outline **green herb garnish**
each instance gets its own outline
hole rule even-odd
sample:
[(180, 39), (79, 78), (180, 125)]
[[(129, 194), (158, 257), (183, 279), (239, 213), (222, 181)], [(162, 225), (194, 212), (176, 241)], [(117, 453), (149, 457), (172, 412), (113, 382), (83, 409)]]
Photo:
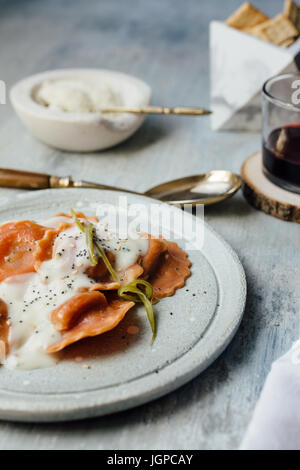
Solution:
[[(150, 283), (146, 281), (138, 279), (129, 283), (128, 285), (120, 287), (118, 290), (118, 294), (121, 298), (135, 302), (135, 303), (140, 302), (144, 304), (149, 322), (152, 330), (152, 341), (154, 340), (155, 334), (155, 319), (152, 302), (153, 294), (153, 289)], [(143, 285), (145, 289), (143, 293), (143, 291), (137, 287), (139, 285)]]
[(102, 258), (107, 268), (111, 275), (115, 280), (117, 282), (119, 282), (119, 280), (118, 276), (112, 266), (106, 255), (105, 251), (101, 245), (99, 244), (97, 240), (94, 240), (94, 243)]
[(98, 259), (94, 249), (94, 245), (96, 247), (106, 266), (108, 270), (117, 283), (119, 279), (116, 273), (107, 257), (105, 252), (102, 246), (98, 242), (98, 241), (94, 239), (94, 231), (93, 224), (89, 223), (86, 227), (81, 223), (74, 210), (71, 207), (71, 213), (75, 222), (75, 223), (82, 233), (84, 233), (86, 238), (86, 242), (88, 250), (90, 261), (92, 266), (96, 266), (98, 262)]
[(70, 210), (76, 224), (81, 231), (81, 232), (85, 233), (85, 228), (78, 218), (74, 210), (71, 208)]
[(85, 228), (86, 243), (87, 245), (90, 261), (92, 266), (96, 266), (98, 262), (98, 258), (94, 250), (94, 230), (93, 226), (90, 222)]

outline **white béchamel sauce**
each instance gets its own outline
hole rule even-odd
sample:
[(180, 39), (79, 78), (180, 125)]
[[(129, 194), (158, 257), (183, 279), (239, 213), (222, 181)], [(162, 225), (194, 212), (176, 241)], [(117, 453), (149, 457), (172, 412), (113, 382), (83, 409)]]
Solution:
[[(76, 225), (60, 233), (55, 241), (53, 258), (42, 263), (38, 272), (9, 277), (0, 284), (0, 297), (6, 302), (8, 309), (8, 319), (10, 323), (9, 342), (9, 353), (4, 362), (4, 366), (9, 368), (30, 369), (49, 367), (58, 361), (59, 354), (47, 354), (45, 349), (60, 339), (60, 333), (56, 331), (49, 319), (50, 312), (73, 296), (79, 287), (88, 287), (95, 282), (84, 273), (90, 265), (85, 238)], [(122, 271), (137, 261), (139, 256), (146, 254), (148, 247), (148, 240), (144, 238), (121, 240), (113, 238), (107, 227), (100, 224), (95, 224), (96, 235), (101, 245), (115, 254), (115, 266), (118, 271)], [(71, 222), (68, 217), (54, 217), (40, 223), (45, 226), (56, 228), (63, 222)]]

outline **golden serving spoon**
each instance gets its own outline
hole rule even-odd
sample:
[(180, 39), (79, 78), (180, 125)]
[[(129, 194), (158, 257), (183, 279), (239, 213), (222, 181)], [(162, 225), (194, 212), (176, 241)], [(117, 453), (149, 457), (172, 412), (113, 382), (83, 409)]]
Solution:
[(61, 177), (38, 173), (7, 169), (0, 169), (0, 186), (5, 187), (10, 187), (22, 189), (70, 188), (89, 188), (119, 191), (151, 197), (165, 202), (174, 205), (192, 204), (193, 205), (199, 204), (210, 205), (224, 200), (232, 196), (241, 186), (241, 180), (240, 176), (229, 171), (218, 170), (207, 173), (182, 178), (158, 185), (142, 193), (120, 188), (84, 181), (74, 181), (71, 176), (65, 177)]
[(174, 115), (199, 116), (208, 115), (212, 113), (211, 111), (203, 108), (189, 107), (175, 107), (171, 108), (169, 107), (155, 106), (133, 107), (115, 106), (108, 108), (108, 107), (99, 109), (101, 113), (122, 113), (145, 114), (159, 114), (170, 115), (170, 114)]

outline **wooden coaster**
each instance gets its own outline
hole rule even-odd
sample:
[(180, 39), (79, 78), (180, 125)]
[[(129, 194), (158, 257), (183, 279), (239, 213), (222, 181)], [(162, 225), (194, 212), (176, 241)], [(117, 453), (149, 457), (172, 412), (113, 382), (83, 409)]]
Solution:
[(243, 182), (242, 186), (243, 194), (248, 202), (257, 209), (280, 219), (300, 223), (300, 194), (287, 191), (277, 186), (268, 180), (264, 174), (262, 168), (262, 156), (260, 152), (257, 152), (246, 160), (243, 165), (241, 170), (241, 174)]

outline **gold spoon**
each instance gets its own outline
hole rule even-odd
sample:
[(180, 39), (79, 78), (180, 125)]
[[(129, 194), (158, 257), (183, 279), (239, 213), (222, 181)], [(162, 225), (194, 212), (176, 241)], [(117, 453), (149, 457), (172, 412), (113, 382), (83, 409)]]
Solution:
[(175, 107), (171, 108), (169, 107), (155, 106), (133, 107), (116, 106), (109, 108), (105, 108), (100, 109), (100, 113), (122, 113), (145, 114), (159, 114), (170, 115), (168, 114), (177, 115), (184, 115), (197, 116), (208, 115), (212, 113), (212, 111), (203, 108), (191, 107)]
[(241, 186), (241, 177), (229, 171), (216, 170), (211, 172), (178, 179), (156, 186), (142, 193), (120, 188), (84, 181), (75, 181), (70, 177), (61, 177), (38, 173), (7, 169), (0, 169), (0, 186), (5, 187), (10, 187), (22, 189), (70, 188), (89, 188), (119, 191), (151, 197), (165, 202), (174, 205), (193, 204), (191, 205), (201, 204), (208, 205), (220, 202), (232, 196)]

